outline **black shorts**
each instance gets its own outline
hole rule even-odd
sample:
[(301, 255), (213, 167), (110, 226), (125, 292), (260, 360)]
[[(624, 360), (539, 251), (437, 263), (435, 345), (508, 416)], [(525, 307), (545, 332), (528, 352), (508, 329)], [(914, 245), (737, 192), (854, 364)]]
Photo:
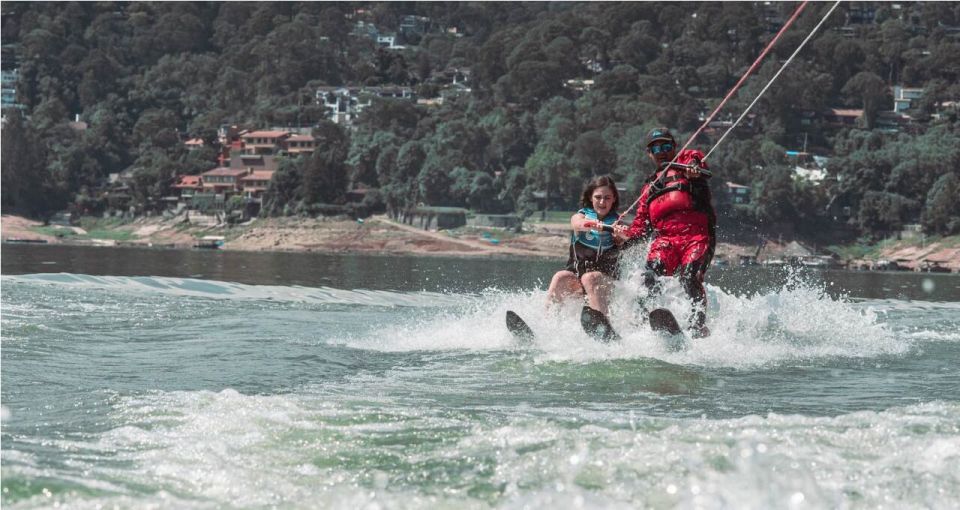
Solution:
[(578, 243), (572, 243), (570, 249), (570, 253), (565, 270), (575, 273), (579, 280), (586, 273), (592, 271), (596, 271), (615, 279), (619, 278), (619, 259), (620, 251), (616, 246), (605, 251), (598, 257), (597, 251), (582, 244)]

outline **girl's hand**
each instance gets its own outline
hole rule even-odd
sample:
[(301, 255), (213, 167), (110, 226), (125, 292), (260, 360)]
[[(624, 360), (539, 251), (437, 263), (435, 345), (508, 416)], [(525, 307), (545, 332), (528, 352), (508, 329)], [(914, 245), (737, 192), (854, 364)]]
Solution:
[(613, 233), (615, 241), (626, 241), (629, 237), (628, 232), (630, 227), (624, 224), (617, 223), (613, 227), (614, 231)]

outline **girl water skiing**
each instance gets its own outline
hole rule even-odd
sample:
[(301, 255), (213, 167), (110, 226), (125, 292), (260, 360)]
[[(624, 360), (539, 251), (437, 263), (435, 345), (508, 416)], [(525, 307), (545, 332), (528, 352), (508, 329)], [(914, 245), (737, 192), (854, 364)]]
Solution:
[[(560, 303), (574, 296), (584, 296), (588, 304), (584, 309), (584, 317), (589, 316), (591, 321), (601, 321), (613, 333), (606, 321), (610, 296), (614, 280), (618, 277), (620, 245), (627, 237), (621, 232), (615, 232), (613, 226), (618, 217), (619, 197), (615, 181), (609, 176), (600, 176), (589, 182), (583, 191), (580, 203), (581, 209), (571, 217), (570, 223), (573, 230), (569, 258), (565, 267), (553, 276), (548, 291), (548, 305)], [(583, 326), (588, 327), (588, 321), (585, 317)]]

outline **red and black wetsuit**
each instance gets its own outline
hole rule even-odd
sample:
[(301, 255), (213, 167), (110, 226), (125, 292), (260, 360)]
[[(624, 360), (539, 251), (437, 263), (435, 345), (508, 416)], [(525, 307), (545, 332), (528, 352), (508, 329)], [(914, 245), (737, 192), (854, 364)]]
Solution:
[[(654, 236), (647, 259), (647, 272), (645, 283), (654, 296), (659, 290), (656, 277), (678, 275), (684, 288), (694, 305), (694, 314), (691, 327), (701, 328), (705, 323), (706, 294), (703, 285), (704, 274), (714, 254), (716, 215), (712, 205), (711, 194), (706, 176), (690, 179), (686, 178), (683, 167), (668, 167), (656, 172), (647, 179), (642, 189), (637, 214), (628, 232), (630, 239), (643, 239)], [(702, 160), (703, 152), (696, 150), (685, 150), (676, 158), (677, 163), (688, 164)], [(701, 168), (707, 168), (705, 163), (701, 163)]]

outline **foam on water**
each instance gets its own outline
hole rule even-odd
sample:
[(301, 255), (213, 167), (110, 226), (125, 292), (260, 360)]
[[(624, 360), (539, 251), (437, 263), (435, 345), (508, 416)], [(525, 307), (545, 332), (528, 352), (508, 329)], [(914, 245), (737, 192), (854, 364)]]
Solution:
[[(820, 287), (793, 280), (779, 289), (739, 296), (708, 286), (711, 336), (674, 353), (636, 321), (634, 282), (627, 280), (617, 291), (611, 317), (625, 341), (607, 346), (593, 342), (580, 329), (577, 302), (545, 314), (543, 289), (514, 292), (493, 289), (476, 294), (377, 291), (249, 285), (175, 278), (95, 277), (63, 274), (4, 277), (3, 507), (17, 508), (211, 508), (240, 507), (339, 508), (955, 508), (960, 505), (960, 407), (950, 389), (957, 381), (949, 361), (958, 340), (957, 304), (831, 298)], [(516, 347), (503, 322), (506, 309), (516, 310), (539, 335), (531, 348)], [(686, 305), (671, 281), (662, 303), (679, 314)]]
[[(119, 298), (94, 302), (78, 299), (76, 314), (88, 315), (98, 307), (126, 308), (131, 295), (159, 297), (175, 303), (183, 299), (214, 299), (250, 303), (273, 303), (309, 307), (338, 305), (360, 310), (364, 307), (408, 309), (400, 314), (381, 316), (331, 334), (323, 341), (385, 352), (463, 350), (492, 351), (518, 348), (503, 322), (506, 310), (518, 312), (538, 334), (531, 351), (539, 360), (585, 362), (614, 359), (653, 358), (676, 364), (741, 368), (801, 360), (835, 358), (860, 358), (902, 354), (914, 347), (917, 341), (931, 339), (960, 340), (956, 329), (914, 321), (907, 330), (884, 319), (888, 314), (922, 316), (925, 310), (897, 301), (856, 302), (842, 297), (830, 297), (823, 288), (792, 277), (782, 288), (756, 295), (734, 295), (708, 285), (708, 321), (712, 336), (686, 342), (687, 348), (675, 353), (642, 323), (636, 303), (639, 285), (636, 272), (617, 285), (610, 313), (611, 322), (623, 338), (623, 342), (601, 345), (586, 336), (579, 323), (580, 304), (576, 299), (557, 309), (546, 310), (546, 293), (539, 288), (517, 293), (490, 288), (479, 295), (429, 292), (403, 292), (253, 285), (182, 278), (142, 277), (111, 277), (64, 274), (45, 274), (4, 277), (5, 284), (54, 285), (76, 292), (100, 291)], [(671, 309), (683, 323), (689, 307), (674, 279), (668, 279), (661, 304)], [(939, 304), (931, 313), (942, 318), (944, 307), (958, 308), (956, 304)]]
[[(579, 322), (580, 303), (574, 300), (557, 309), (546, 309), (546, 293), (541, 290), (513, 293), (490, 290), (479, 299), (442, 312), (411, 315), (404, 324), (378, 331), (377, 336), (352, 339), (348, 343), (355, 347), (387, 351), (466, 349), (483, 350), (513, 349), (517, 347), (504, 322), (505, 311), (512, 310), (521, 315), (537, 335), (533, 348), (540, 360), (585, 362), (609, 359), (652, 358), (680, 364), (740, 368), (811, 359), (872, 357), (903, 354), (914, 346), (912, 337), (899, 334), (884, 320), (876, 306), (828, 296), (821, 288), (800, 282), (792, 282), (770, 293), (748, 296), (733, 295), (708, 285), (710, 337), (686, 341), (687, 348), (677, 352), (672, 351), (662, 337), (651, 332), (640, 320), (635, 288), (625, 284), (618, 285), (610, 315), (611, 321), (623, 338), (622, 342), (605, 345), (595, 342), (583, 332)], [(683, 321), (689, 307), (674, 282), (669, 282), (662, 302)]]
[(267, 506), (343, 508), (494, 507), (623, 508), (640, 506), (698, 508), (852, 508), (896, 507), (951, 508), (960, 502), (960, 404), (940, 402), (894, 408), (881, 412), (856, 412), (832, 418), (774, 414), (717, 420), (609, 415), (586, 424), (543, 418), (518, 407), (506, 413), (473, 413), (403, 405), (377, 397), (363, 381), (339, 387), (320, 386), (289, 395), (243, 395), (233, 390), (159, 393), (117, 399), (114, 421), (125, 424), (83, 441), (51, 440), (67, 452), (83, 451), (60, 468), (29, 467), (29, 461), (14, 455), (5, 459), (5, 477), (32, 475), (71, 481), (71, 491), (46, 491), (10, 506), (19, 508), (50, 507), (62, 502), (76, 508), (112, 506), (207, 508), (224, 506), (257, 507)]

